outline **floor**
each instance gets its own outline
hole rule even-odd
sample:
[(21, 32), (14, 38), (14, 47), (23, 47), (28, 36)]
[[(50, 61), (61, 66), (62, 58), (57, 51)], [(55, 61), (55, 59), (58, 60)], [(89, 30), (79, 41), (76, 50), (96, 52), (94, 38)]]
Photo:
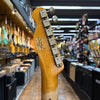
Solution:
[[(31, 80), (22, 93), (18, 100), (41, 100), (41, 72), (39, 68), (34, 74), (34, 75)], [(59, 77), (58, 82), (59, 80), (58, 92), (59, 90), (59, 100), (80, 100), (78, 96), (76, 94), (73, 89), (70, 85), (66, 80), (62, 74), (60, 74)]]

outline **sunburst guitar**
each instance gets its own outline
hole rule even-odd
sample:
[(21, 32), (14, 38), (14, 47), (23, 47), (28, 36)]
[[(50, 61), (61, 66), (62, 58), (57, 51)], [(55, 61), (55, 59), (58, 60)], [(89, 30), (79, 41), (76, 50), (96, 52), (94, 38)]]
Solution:
[(44, 100), (58, 100), (58, 75), (64, 68), (64, 67), (59, 51), (57, 47), (57, 44), (52, 30), (51, 25), (49, 21), (49, 19), (45, 9), (40, 7), (41, 8), (37, 8), (33, 11), (32, 16), (37, 25), (33, 38), (34, 38), (34, 42), (36, 51), (39, 57), (40, 64), (41, 68), (42, 82), (42, 94), (41, 99)]

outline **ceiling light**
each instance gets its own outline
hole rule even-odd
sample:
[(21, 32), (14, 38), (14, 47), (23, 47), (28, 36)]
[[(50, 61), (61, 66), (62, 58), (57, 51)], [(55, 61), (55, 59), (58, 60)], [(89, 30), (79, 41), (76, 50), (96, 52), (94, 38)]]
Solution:
[(27, 29), (28, 29), (27, 25), (26, 28)]
[(55, 9), (62, 9), (67, 10), (65, 9), (74, 10), (83, 10), (81, 9), (86, 10), (100, 10), (100, 7), (92, 6), (86, 7), (88, 6), (40, 6), (46, 9), (50, 9), (48, 8), (53, 7)]
[(54, 30), (52, 31), (56, 33), (56, 32), (60, 33), (58, 32), (64, 32), (64, 30)]
[(15, 9), (13, 9), (12, 12), (12, 14), (16, 14), (17, 10)]
[(55, 36), (60, 35), (67, 35), (65, 36), (69, 35), (73, 35), (76, 36), (76, 34), (74, 33), (62, 33), (64, 34), (60, 33), (62, 34), (54, 34)]
[[(79, 21), (81, 19), (77, 18), (58, 18), (58, 21)], [(88, 21), (97, 21), (99, 19), (88, 19)], [(53, 18), (49, 18), (50, 22), (52, 19)]]
[[(100, 30), (90, 30), (87, 32), (100, 32)], [(79, 30), (69, 30), (69, 32), (79, 32)]]
[(53, 29), (55, 27), (66, 28), (76, 28), (76, 25), (60, 25), (62, 26), (58, 25), (59, 26), (55, 25), (52, 25)]

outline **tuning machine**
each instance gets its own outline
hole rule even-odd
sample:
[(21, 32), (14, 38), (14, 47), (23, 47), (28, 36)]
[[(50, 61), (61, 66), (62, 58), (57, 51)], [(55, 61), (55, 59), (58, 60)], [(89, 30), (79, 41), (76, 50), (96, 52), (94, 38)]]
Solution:
[(56, 26), (58, 27), (53, 27), (52, 30), (57, 30), (61, 29), (60, 26)]
[(55, 14), (52, 18), (52, 20), (55, 24), (56, 22), (57, 24), (58, 18)]
[(52, 7), (51, 6), (47, 12), (48, 14), (48, 12), (53, 15), (55, 13), (55, 9)]

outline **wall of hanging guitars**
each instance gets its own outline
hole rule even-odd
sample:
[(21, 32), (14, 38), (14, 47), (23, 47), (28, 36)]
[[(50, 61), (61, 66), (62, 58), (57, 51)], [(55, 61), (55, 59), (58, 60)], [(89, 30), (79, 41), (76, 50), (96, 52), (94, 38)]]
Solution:
[(76, 27), (77, 25), (76, 30), (78, 30), (77, 36), (76, 41), (77, 39), (77, 57), (79, 61), (80, 62), (85, 64), (89, 64), (88, 59), (88, 57), (90, 52), (87, 48), (88, 42), (88, 21), (87, 14), (84, 14), (77, 24), (76, 23)]
[(1, 51), (0, 56), (0, 58), (4, 57), (4, 54), (2, 57), (2, 53), (5, 52), (6, 52), (5, 54), (5, 58), (6, 56), (7, 58), (23, 54), (28, 54), (30, 49), (31, 47), (32, 49), (32, 45), (33, 37), (28, 36), (28, 33), (25, 32), (24, 29), (19, 26), (10, 19), (7, 18), (7, 15), (3, 16), (0, 16), (0, 20), (1, 18), (0, 23), (0, 53)]

